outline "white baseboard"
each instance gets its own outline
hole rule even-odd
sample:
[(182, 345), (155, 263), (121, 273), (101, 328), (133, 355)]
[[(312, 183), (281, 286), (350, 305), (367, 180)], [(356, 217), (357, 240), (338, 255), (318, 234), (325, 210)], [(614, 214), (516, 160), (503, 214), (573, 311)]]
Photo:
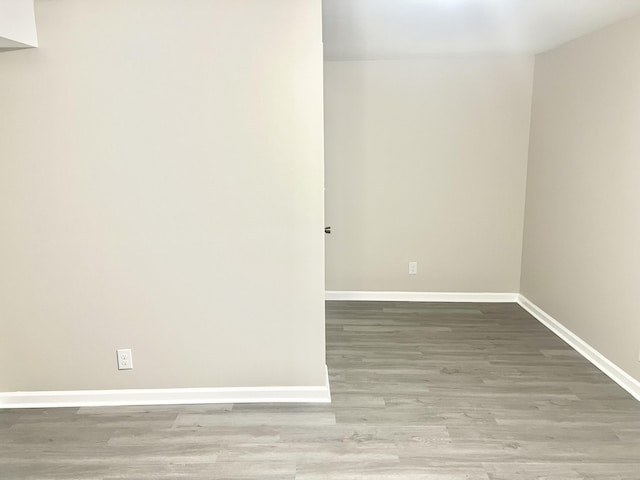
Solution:
[[(331, 403), (329, 379), (326, 373), (325, 385), (314, 387), (259, 387), (150, 389), (110, 390), (10, 392), (0, 392), (0, 408), (40, 408), (63, 407), (184, 404), (229, 403)], [(402, 292), (326, 291), (326, 300), (363, 301), (453, 302), (484, 302), (517, 303), (539, 321), (634, 397), (640, 401), (640, 382), (627, 373), (570, 330), (522, 295), (511, 293)]]
[(636, 399), (640, 401), (640, 382), (631, 376), (562, 324), (525, 297), (519, 294), (517, 303), (535, 318), (552, 331), (565, 342), (629, 393)]
[(325, 300), (356, 301), (394, 301), (417, 302), (454, 302), (505, 303), (515, 303), (518, 299), (518, 293), (486, 293), (472, 292), (468, 293), (452, 292), (408, 292), (386, 291), (325, 291)]
[(154, 389), (98, 390), (70, 391), (0, 392), (0, 408), (43, 408), (66, 407), (151, 405), (230, 403), (331, 403), (328, 373), (325, 374), (325, 385), (304, 387), (248, 387), (226, 388), (188, 388)]

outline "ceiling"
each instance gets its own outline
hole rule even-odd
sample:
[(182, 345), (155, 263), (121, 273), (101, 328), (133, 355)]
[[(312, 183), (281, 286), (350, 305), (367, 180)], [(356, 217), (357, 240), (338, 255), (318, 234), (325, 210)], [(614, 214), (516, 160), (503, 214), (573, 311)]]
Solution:
[(640, 0), (323, 0), (323, 35), (325, 60), (351, 60), (418, 57), (429, 55), (452, 54), (481, 54), (536, 53), (542, 52), (621, 20), (640, 14)]

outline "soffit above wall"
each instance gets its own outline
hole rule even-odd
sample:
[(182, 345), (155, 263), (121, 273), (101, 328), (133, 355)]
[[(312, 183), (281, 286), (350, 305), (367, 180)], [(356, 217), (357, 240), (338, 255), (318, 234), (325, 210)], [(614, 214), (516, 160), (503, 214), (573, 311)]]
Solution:
[(0, 0), (0, 51), (10, 49), (36, 47), (38, 44), (35, 20), (35, 16), (33, 0)]
[(323, 39), (326, 60), (352, 60), (417, 57), (430, 55), (459, 54), (537, 54), (621, 20), (640, 14), (640, 0), (370, 0), (323, 0)]

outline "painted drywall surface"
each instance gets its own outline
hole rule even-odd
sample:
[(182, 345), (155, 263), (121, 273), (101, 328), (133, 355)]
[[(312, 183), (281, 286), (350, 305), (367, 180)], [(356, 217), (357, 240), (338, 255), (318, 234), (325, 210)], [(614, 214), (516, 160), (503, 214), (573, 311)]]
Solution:
[[(181, 0), (60, 0), (36, 2), (41, 48), (5, 53), (0, 58), (0, 281), (0, 391), (183, 387), (324, 385), (324, 328), (322, 55), (320, 2), (291, 0), (191, 1), (187, 9)], [(134, 370), (117, 372), (115, 348), (133, 348)]]
[(523, 253), (522, 292), (525, 296), (623, 369), (640, 380), (638, 354), (640, 347), (640, 218), (638, 214), (640, 166), (640, 57), (640, 17), (578, 40), (537, 57), (535, 79)]
[[(329, 290), (460, 292), (519, 292), (521, 250), (533, 65), (532, 57), (507, 56), (490, 58), (450, 57), (403, 61), (325, 62), (325, 129), (326, 221), (334, 230), (326, 242), (326, 282)], [(418, 275), (408, 275), (409, 261), (418, 261)]]
[(12, 48), (17, 47), (38, 46), (34, 12), (34, 5), (32, 0), (0, 0), (0, 48)]

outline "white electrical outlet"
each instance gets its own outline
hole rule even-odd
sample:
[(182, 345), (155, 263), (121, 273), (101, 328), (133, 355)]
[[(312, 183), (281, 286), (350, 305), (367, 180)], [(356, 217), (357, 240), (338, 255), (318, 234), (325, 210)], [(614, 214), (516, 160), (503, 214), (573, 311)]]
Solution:
[(132, 359), (132, 353), (131, 349), (117, 349), (118, 370), (125, 370), (133, 368)]
[(416, 275), (418, 271), (418, 263), (416, 262), (409, 262), (409, 266), (408, 273), (411, 275)]

